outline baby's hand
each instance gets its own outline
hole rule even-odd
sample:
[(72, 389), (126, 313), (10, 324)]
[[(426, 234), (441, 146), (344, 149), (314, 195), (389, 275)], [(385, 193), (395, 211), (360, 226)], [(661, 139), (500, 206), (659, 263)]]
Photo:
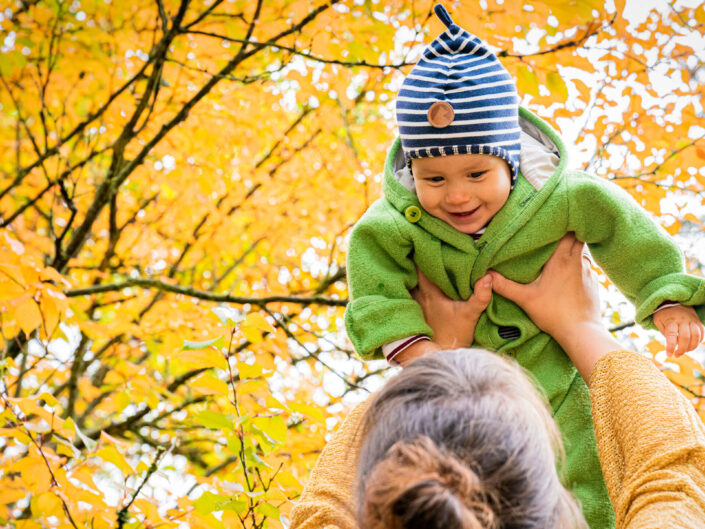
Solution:
[(656, 312), (653, 317), (656, 326), (666, 339), (666, 351), (668, 356), (674, 355), (679, 356), (696, 348), (702, 341), (705, 334), (705, 330), (697, 315), (695, 310), (691, 307), (676, 305), (678, 306), (666, 307)]

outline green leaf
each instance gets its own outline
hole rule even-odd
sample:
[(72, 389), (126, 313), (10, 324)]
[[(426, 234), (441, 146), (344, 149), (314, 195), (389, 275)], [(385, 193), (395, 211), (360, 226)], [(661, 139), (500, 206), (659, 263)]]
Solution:
[(221, 506), (222, 510), (229, 510), (234, 511), (240, 514), (247, 508), (247, 502), (234, 499), (232, 499), (227, 503)]
[(285, 442), (287, 434), (287, 428), (281, 416), (276, 416), (272, 417), (256, 417), (252, 419), (253, 424), (270, 438), (281, 443)]
[(264, 503), (257, 506), (256, 510), (260, 513), (268, 518), (279, 520), (280, 518), (280, 512), (278, 508), (273, 505), (269, 503)]
[(196, 422), (207, 428), (218, 430), (232, 430), (235, 424), (231, 416), (227, 416), (219, 413), (207, 410), (203, 410), (197, 414), (195, 418)]
[(272, 467), (262, 459), (259, 456), (256, 452), (253, 447), (248, 447), (245, 452), (246, 460), (247, 460), (256, 466), (260, 468), (266, 468), (272, 470)]
[(242, 443), (238, 435), (230, 435), (227, 439), (227, 446), (229, 451), (234, 455), (239, 454), (242, 447)]
[(213, 339), (201, 342), (190, 341), (188, 340), (184, 340), (183, 350), (194, 350), (203, 349), (210, 346), (223, 346), (223, 337), (218, 337)]
[(259, 446), (265, 456), (271, 453), (275, 447), (277, 447), (279, 443), (274, 440), (265, 433), (258, 428), (253, 424), (249, 429), (252, 435), (258, 440)]
[(192, 503), (197, 512), (203, 515), (211, 514), (212, 512), (222, 510), (225, 505), (231, 501), (229, 497), (221, 495), (217, 495), (207, 491)]
[(7, 53), (0, 53), (0, 73), (4, 76), (10, 76), (14, 70), (23, 68), (26, 64), (27, 60), (25, 56), (18, 52), (14, 51)]

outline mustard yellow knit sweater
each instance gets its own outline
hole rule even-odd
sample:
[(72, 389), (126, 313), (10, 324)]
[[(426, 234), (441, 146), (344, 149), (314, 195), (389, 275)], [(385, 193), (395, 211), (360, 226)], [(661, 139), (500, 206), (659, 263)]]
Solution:
[[(603, 357), (595, 366), (590, 381), (591, 405), (600, 459), (605, 479), (614, 508), (617, 529), (690, 529), (705, 528), (705, 427), (691, 405), (655, 367), (650, 360), (634, 352), (616, 351)], [(367, 406), (365, 401), (352, 410), (321, 454), (299, 501), (292, 511), (290, 529), (357, 529), (352, 501), (357, 456), (361, 445), (360, 425)]]

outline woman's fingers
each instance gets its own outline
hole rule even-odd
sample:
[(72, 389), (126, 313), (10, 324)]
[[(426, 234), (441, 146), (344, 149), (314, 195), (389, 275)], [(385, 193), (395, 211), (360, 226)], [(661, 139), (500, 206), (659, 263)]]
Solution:
[(423, 288), (427, 286), (432, 285), (432, 283), (419, 268), (417, 268), (418, 282), (418, 286), (419, 288)]
[(506, 278), (497, 272), (493, 271), (490, 271), (491, 279), (491, 287), (493, 291), (521, 306), (527, 297), (528, 293), (531, 289), (531, 286), (515, 282)]
[(428, 278), (421, 270), (417, 268), (418, 280), (418, 285), (417, 287), (422, 294), (442, 294), (441, 289)]
[(563, 255), (572, 255), (575, 253), (574, 250), (576, 243), (581, 243), (577, 239), (573, 233), (569, 233), (562, 237), (559, 241), (554, 254)]

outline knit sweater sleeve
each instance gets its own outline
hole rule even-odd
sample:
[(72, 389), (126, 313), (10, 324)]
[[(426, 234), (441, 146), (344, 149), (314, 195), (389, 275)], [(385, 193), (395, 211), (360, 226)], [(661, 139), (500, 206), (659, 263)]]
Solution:
[(403, 236), (395, 222), (390, 206), (382, 200), (375, 203), (357, 223), (351, 234), (347, 257), (347, 275), (351, 301), (345, 310), (345, 321), (347, 333), (359, 355), (364, 359), (383, 358), (381, 349), (383, 345), (399, 339), (418, 334), (432, 336), (432, 331), (425, 321), (420, 307), (411, 297), (408, 291), (418, 285), (416, 267), (412, 259), (413, 247), (411, 240)]
[(665, 529), (705, 527), (705, 427), (692, 406), (685, 398), (647, 358), (634, 352), (616, 351), (603, 357), (595, 366), (590, 381), (591, 406), (600, 459), (606, 483), (614, 509), (617, 529)]
[(578, 239), (588, 243), (592, 255), (614, 284), (636, 307), (636, 322), (646, 327), (653, 327), (652, 313), (666, 300), (695, 308), (701, 320), (705, 321), (705, 279), (685, 273), (683, 256), (675, 243), (661, 227), (656, 224), (628, 193), (610, 182), (582, 173), (569, 173), (567, 180), (569, 200), (568, 204), (569, 212), (568, 230), (575, 232)]
[(361, 425), (369, 401), (365, 401), (352, 410), (332, 437), (320, 455), (299, 500), (292, 509), (290, 529), (358, 529), (353, 502), (353, 488), (358, 456), (362, 440)]

